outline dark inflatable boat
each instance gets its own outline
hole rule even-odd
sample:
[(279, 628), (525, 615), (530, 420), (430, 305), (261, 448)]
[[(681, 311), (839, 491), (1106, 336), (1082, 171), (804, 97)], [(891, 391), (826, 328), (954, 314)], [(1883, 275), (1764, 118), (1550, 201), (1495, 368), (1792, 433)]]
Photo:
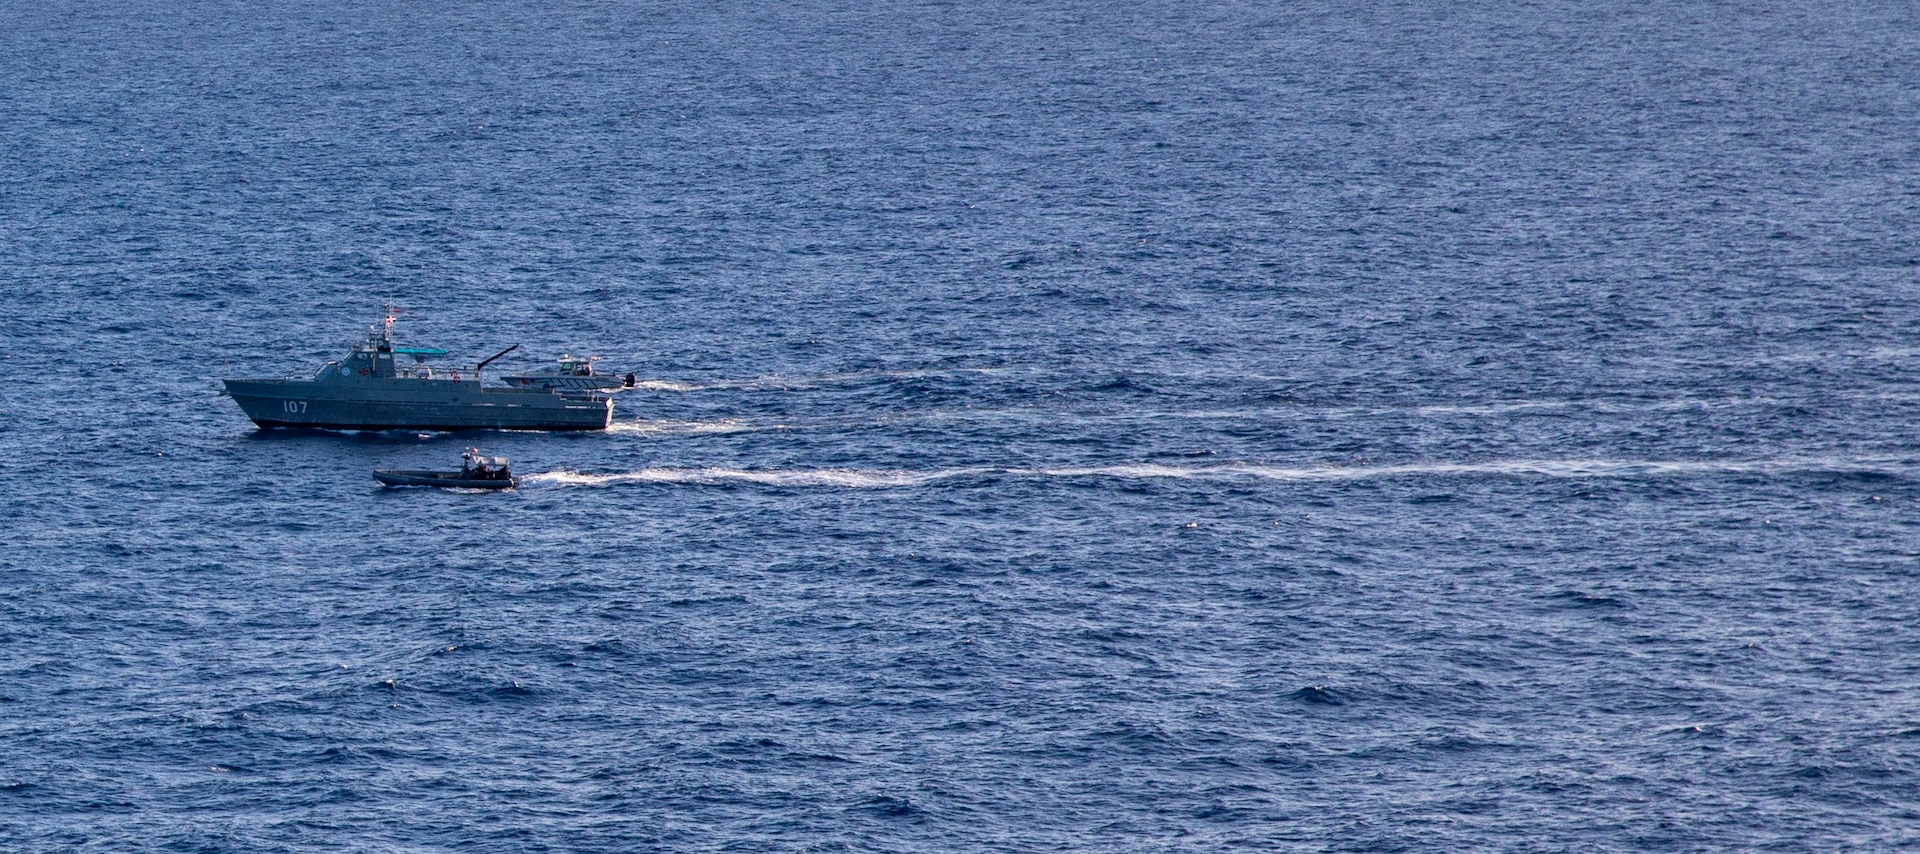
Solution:
[(506, 458), (481, 456), (476, 449), (469, 449), (463, 456), (463, 465), (461, 471), (435, 471), (374, 469), (373, 477), (386, 486), (423, 486), (451, 488), (490, 489), (494, 490), (514, 488), (518, 480), (512, 475)]

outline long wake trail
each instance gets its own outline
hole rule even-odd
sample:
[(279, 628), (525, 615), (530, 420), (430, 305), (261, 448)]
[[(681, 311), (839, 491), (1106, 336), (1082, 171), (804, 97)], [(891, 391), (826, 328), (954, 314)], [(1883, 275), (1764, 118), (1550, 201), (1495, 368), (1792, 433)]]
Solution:
[(922, 486), (943, 481), (979, 478), (1314, 482), (1440, 477), (1582, 478), (1625, 479), (1823, 473), (1857, 475), (1905, 476), (1914, 473), (1915, 461), (1901, 458), (1795, 458), (1760, 460), (1689, 460), (1535, 459), (1471, 462), (1424, 462), (1369, 465), (1274, 465), (1240, 462), (1197, 465), (1138, 463), (1051, 467), (968, 467), (928, 470), (822, 468), (818, 469), (755, 469), (724, 467), (656, 467), (617, 473), (558, 471), (524, 475), (521, 482), (533, 486), (583, 487), (641, 483), (680, 484), (749, 484), (780, 487), (893, 488)]

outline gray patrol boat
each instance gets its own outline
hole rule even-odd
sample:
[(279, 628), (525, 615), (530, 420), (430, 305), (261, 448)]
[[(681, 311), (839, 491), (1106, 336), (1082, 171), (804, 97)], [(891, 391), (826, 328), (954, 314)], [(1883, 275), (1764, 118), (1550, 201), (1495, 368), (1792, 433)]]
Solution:
[[(519, 346), (510, 347), (476, 365), (471, 377), (463, 378), (457, 369), (441, 373), (422, 363), (428, 357), (445, 355), (446, 350), (394, 346), (390, 330), (396, 317), (391, 312), (340, 360), (325, 363), (312, 378), (224, 379), (226, 392), (259, 427), (293, 427), (362, 430), (414, 429), (440, 431), (470, 429), (537, 430), (605, 430), (611, 420), (612, 397), (592, 390), (483, 387), (480, 369)], [(403, 364), (400, 357), (411, 357), (413, 364)]]

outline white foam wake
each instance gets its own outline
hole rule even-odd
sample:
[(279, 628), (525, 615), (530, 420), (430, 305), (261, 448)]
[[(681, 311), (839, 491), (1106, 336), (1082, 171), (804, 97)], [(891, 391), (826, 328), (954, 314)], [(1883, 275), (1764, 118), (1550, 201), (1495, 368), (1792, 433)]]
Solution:
[(660, 380), (638, 380), (630, 387), (633, 389), (655, 391), (678, 392), (689, 392), (701, 390), (701, 386), (688, 383)]
[(669, 421), (665, 420), (615, 421), (607, 427), (606, 433), (621, 435), (683, 435), (716, 434), (747, 432), (761, 428), (735, 419), (721, 419), (713, 421)]
[(1811, 458), (1807, 459), (1688, 461), (1575, 459), (1543, 459), (1492, 461), (1473, 463), (1440, 462), (1372, 465), (1320, 465), (1282, 466), (1241, 463), (1194, 466), (1143, 464), (1042, 469), (1040, 474), (1063, 477), (1087, 477), (1213, 479), (1247, 478), (1286, 481), (1357, 480), (1426, 476), (1533, 476), (1559, 478), (1621, 478), (1731, 474), (1773, 474), (1828, 471), (1832, 472), (1904, 474), (1912, 467), (1909, 462), (1886, 458), (1862, 459)]
[(1048, 468), (973, 467), (922, 471), (835, 469), (747, 469), (716, 467), (658, 467), (618, 473), (549, 472), (522, 476), (526, 485), (604, 486), (628, 483), (754, 484), (787, 487), (892, 488), (919, 486), (948, 479), (987, 476), (1011, 478), (1100, 478), (1138, 480), (1166, 479), (1211, 481), (1254, 480), (1302, 482), (1460, 476), (1632, 479), (1636, 478), (1825, 472), (1905, 475), (1913, 472), (1913, 461), (1888, 458), (1806, 458), (1802, 459), (1687, 461), (1577, 459), (1537, 459), (1463, 463), (1445, 462), (1368, 465), (1267, 465), (1241, 462), (1203, 465), (1140, 463)]
[(885, 488), (915, 486), (980, 470), (958, 470), (926, 472), (876, 470), (819, 469), (803, 470), (754, 470), (712, 467), (698, 468), (661, 467), (620, 473), (600, 474), (563, 471), (522, 476), (521, 481), (525, 485), (588, 486), (605, 486), (629, 483), (680, 483), (703, 484), (741, 483), (785, 487)]
[(840, 372), (816, 374), (769, 374), (755, 377), (717, 378), (691, 382), (651, 379), (638, 379), (633, 388), (645, 390), (676, 392), (722, 391), (795, 391), (831, 386), (863, 383), (878, 379), (893, 379), (938, 378), (965, 375), (986, 375), (1010, 373), (1017, 369), (1000, 367), (948, 367), (942, 368), (896, 369)]

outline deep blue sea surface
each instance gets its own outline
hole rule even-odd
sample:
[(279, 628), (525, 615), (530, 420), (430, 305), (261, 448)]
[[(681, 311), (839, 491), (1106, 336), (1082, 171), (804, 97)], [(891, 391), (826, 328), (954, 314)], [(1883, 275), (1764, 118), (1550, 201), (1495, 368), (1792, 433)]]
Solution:
[[(0, 11), (0, 793), (0, 849), (26, 851), (568, 851), (1875, 850), (1920, 844), (1920, 8), (1909, 2), (788, 2), (2, 2)], [(221, 392), (220, 377), (308, 374), (364, 332), (391, 300), (402, 343), (448, 347), (460, 366), (519, 342), (506, 370), (588, 352), (640, 377), (605, 434), (257, 431)], [(469, 444), (515, 459), (523, 486), (499, 495), (377, 488), (372, 467), (444, 468)]]

